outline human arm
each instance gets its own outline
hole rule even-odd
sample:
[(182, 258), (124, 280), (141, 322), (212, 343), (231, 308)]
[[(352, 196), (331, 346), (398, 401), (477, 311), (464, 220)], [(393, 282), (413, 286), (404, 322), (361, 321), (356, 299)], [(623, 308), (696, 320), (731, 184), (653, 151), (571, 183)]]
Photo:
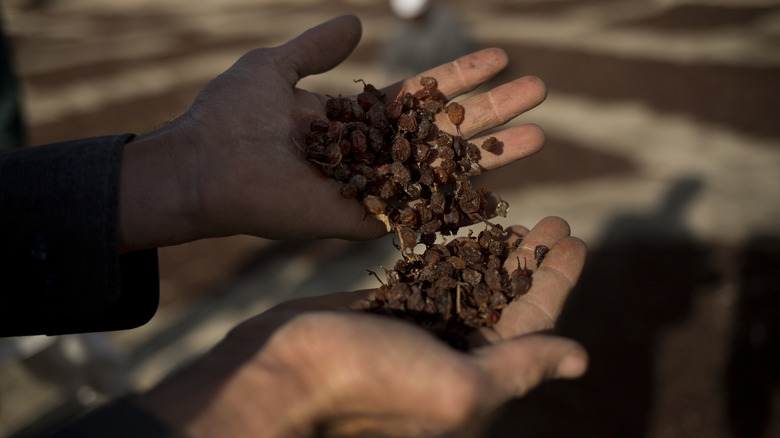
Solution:
[[(9, 153), (0, 177), (5, 204), (0, 198), (4, 233), (24, 241), (6, 241), (4, 260), (25, 260), (39, 235), (58, 234), (55, 253), (47, 252), (46, 269), (58, 261), (57, 270), (18, 270), (5, 261), (2, 268), (14, 278), (2, 299), (9, 316), (4, 319), (13, 334), (129, 328), (150, 318), (157, 295), (155, 247), (238, 233), (285, 239), (336, 237), (365, 240), (386, 233), (383, 224), (366, 216), (358, 202), (341, 197), (336, 186), (300, 155), (298, 147), (312, 119), (323, 119), (326, 96), (295, 88), (298, 79), (333, 68), (347, 57), (360, 39), (360, 22), (347, 15), (325, 23), (281, 47), (252, 51), (203, 89), (187, 113), (158, 129), (139, 136), (122, 136), (81, 140)], [(522, 78), (462, 102), (470, 115), (460, 128), (467, 138), (499, 125), (540, 103), (545, 97), (545, 86), (536, 78)], [(498, 73), (507, 63), (505, 53), (490, 48), (425, 73), (439, 78), (440, 88), (450, 99), (471, 90)], [(500, 154), (488, 156), (480, 163), (486, 168), (497, 167), (537, 151), (545, 140), (542, 132), (536, 125), (522, 125), (496, 133), (504, 145)], [(142, 299), (144, 310), (132, 325), (90, 325), (95, 318), (118, 322), (106, 309), (129, 309), (135, 306), (117, 298)], [(384, 88), (386, 96), (394, 96), (404, 86), (413, 91), (420, 83), (416, 78)], [(9, 299), (9, 293), (20, 288), (37, 291), (27, 295), (28, 305)], [(12, 212), (6, 205), (21, 205), (12, 198), (40, 201), (28, 208)], [(46, 219), (46, 226), (23, 229), (32, 217)], [(124, 280), (142, 278), (142, 290), (128, 288)], [(436, 122), (453, 133), (455, 129), (444, 116)], [(44, 293), (62, 298), (68, 305), (51, 301)], [(84, 163), (93, 158), (102, 164), (100, 168)], [(126, 260), (142, 260), (141, 269)], [(122, 276), (122, 269), (129, 267), (134, 272)], [(99, 218), (104, 220), (97, 225), (87, 223)], [(67, 327), (63, 323), (64, 316), (71, 320)], [(72, 177), (83, 179), (73, 185)], [(45, 180), (53, 189), (40, 185)], [(85, 201), (98, 201), (87, 207)]]
[[(353, 16), (343, 16), (323, 24), (280, 47), (252, 51), (205, 87), (185, 114), (157, 130), (138, 137), (124, 149), (120, 217), (120, 243), (123, 251), (233, 234), (251, 234), (269, 238), (296, 239), (331, 237), (366, 240), (386, 233), (381, 223), (365, 215), (359, 203), (340, 196), (336, 185), (303, 158), (299, 149), (312, 119), (325, 119), (324, 103), (327, 97), (295, 87), (299, 79), (331, 69), (343, 61), (358, 43), (361, 31), (359, 21)], [(504, 123), (541, 102), (547, 90), (537, 78), (525, 77), (463, 101), (468, 116), (460, 129), (467, 138)], [(507, 64), (506, 54), (498, 49), (487, 49), (425, 73), (439, 79), (439, 87), (449, 99), (472, 90), (501, 71)], [(531, 154), (541, 148), (545, 137), (539, 127), (528, 124), (506, 129), (495, 135), (504, 143), (502, 153), (485, 157), (481, 164), (484, 168), (494, 168)], [(405, 81), (382, 89), (391, 100), (405, 84), (408, 92), (419, 88), (419, 78)], [(455, 129), (441, 113), (437, 125), (454, 133)]]
[(0, 153), (0, 230), (2, 237), (0, 248), (0, 269), (3, 275), (0, 290), (0, 336), (8, 336), (114, 330), (142, 325), (155, 313), (158, 298), (157, 255), (153, 249), (119, 256), (117, 228), (119, 172), (122, 147), (133, 135), (120, 135), (77, 140), (29, 148), (22, 148)]
[(373, 292), (345, 293), (286, 302), (237, 326), (210, 353), (135, 401), (167, 423), (175, 431), (184, 437), (231, 436), (299, 437), (335, 433), (346, 435), (366, 432), (404, 436), (433, 436), (458, 430), (513, 397), (520, 397), (548, 378), (573, 378), (583, 374), (587, 360), (583, 349), (573, 341), (548, 335), (581, 270), (586, 250), (582, 241), (568, 236), (568, 225), (558, 218), (547, 218), (528, 233), (521, 227), (512, 228), (515, 238), (526, 236), (515, 256), (522, 257), (538, 243), (552, 248), (536, 271), (528, 299), (512, 302), (497, 325), (476, 338), (468, 352), (457, 351), (418, 327), (389, 317), (360, 313), (361, 302)]

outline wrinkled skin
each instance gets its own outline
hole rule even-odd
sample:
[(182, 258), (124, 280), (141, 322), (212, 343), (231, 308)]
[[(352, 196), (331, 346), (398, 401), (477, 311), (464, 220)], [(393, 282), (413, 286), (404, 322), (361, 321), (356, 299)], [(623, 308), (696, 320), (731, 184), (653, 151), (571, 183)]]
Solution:
[(574, 283), (580, 274), (586, 248), (580, 240), (569, 236), (568, 224), (559, 218), (546, 218), (529, 232), (523, 227), (510, 227), (513, 238), (526, 237), (512, 258), (528, 257), (539, 243), (552, 248), (534, 274), (531, 290), (509, 305), (498, 324), (474, 333), (469, 351), (456, 351), (416, 325), (386, 317), (360, 312), (362, 302), (374, 292), (368, 291), (335, 294), (286, 302), (237, 326), (209, 355), (142, 397), (140, 402), (187, 436), (282, 437), (332, 436), (473, 436), (485, 416), (510, 398), (522, 396), (547, 379), (579, 377), (585, 370), (588, 356), (576, 342), (549, 334)]
[[(405, 436), (431, 436), (469, 433), (482, 417), (512, 397), (522, 396), (546, 379), (579, 377), (585, 370), (588, 358), (578, 343), (549, 334), (583, 266), (586, 245), (570, 236), (567, 222), (549, 217), (530, 230), (512, 226), (512, 239), (525, 237), (512, 260), (532, 260), (535, 246), (542, 244), (551, 249), (534, 273), (532, 290), (509, 305), (497, 326), (474, 333), (467, 352), (456, 351), (416, 326), (385, 317), (363, 313), (359, 306), (373, 291), (337, 294), (286, 302), (237, 326), (209, 353), (135, 400), (183, 436), (284, 437), (371, 434)], [(367, 217), (358, 202), (341, 197), (336, 186), (302, 158), (299, 147), (312, 119), (325, 119), (325, 96), (296, 88), (299, 79), (331, 69), (346, 59), (360, 39), (360, 22), (353, 16), (342, 16), (312, 29), (282, 46), (252, 51), (202, 89), (189, 111), (160, 129), (137, 137), (124, 150), (120, 188), (120, 250), (128, 251), (224, 235), (245, 234), (281, 239), (326, 238), (370, 239), (386, 233), (383, 224)], [(461, 101), (466, 115), (459, 132), (480, 145), (480, 133), (498, 126), (541, 103), (547, 91), (540, 80), (527, 76)], [(440, 90), (450, 99), (476, 88), (504, 68), (508, 61), (502, 50), (486, 49), (422, 74), (437, 77)], [(532, 154), (541, 148), (545, 135), (536, 125), (520, 125), (492, 133), (502, 145), (494, 154), (483, 154), (481, 165), (488, 170)], [(419, 77), (383, 89), (392, 98), (405, 86), (410, 92), (419, 88)], [(450, 133), (457, 131), (443, 112), (435, 122)]]
[[(325, 118), (325, 96), (295, 87), (300, 78), (330, 70), (346, 59), (360, 39), (361, 27), (356, 17), (344, 16), (318, 26), (282, 46), (255, 50), (244, 55), (228, 70), (207, 84), (184, 114), (159, 129), (138, 137), (125, 147), (120, 196), (120, 244), (123, 251), (181, 243), (206, 237), (245, 234), (277, 239), (299, 239), (337, 237), (358, 240), (374, 238), (387, 232), (379, 221), (366, 216), (359, 202), (341, 197), (338, 187), (304, 159), (301, 149), (311, 120)], [(541, 103), (547, 94), (544, 84), (535, 77), (523, 77), (462, 101), (466, 116), (459, 128), (464, 136), (480, 145), (484, 139), (478, 134), (502, 124)], [(485, 49), (422, 74), (437, 77), (440, 89), (449, 100), (474, 89), (501, 71), (507, 64), (506, 54), (498, 49)], [(537, 125), (527, 124), (505, 129), (493, 134), (504, 145), (494, 154), (484, 153), (480, 165), (489, 170), (537, 152), (544, 144), (544, 133)], [(408, 92), (421, 88), (418, 77), (383, 88), (388, 100), (392, 100), (405, 85)], [(452, 133), (457, 131), (444, 112), (435, 120), (439, 127)]]

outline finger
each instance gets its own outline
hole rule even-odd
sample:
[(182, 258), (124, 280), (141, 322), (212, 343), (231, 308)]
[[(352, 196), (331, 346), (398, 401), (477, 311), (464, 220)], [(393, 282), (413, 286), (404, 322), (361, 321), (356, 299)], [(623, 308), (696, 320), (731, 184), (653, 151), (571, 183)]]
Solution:
[(528, 293), (520, 297), (520, 303), (530, 303), (546, 312), (553, 324), (559, 317), (566, 300), (581, 274), (587, 251), (585, 243), (580, 239), (573, 237), (567, 237), (562, 239), (552, 247), (542, 263), (535, 271), (533, 277), (533, 284)]
[(484, 193), (485, 203), (485, 217), (478, 215), (473, 217), (468, 215), (462, 215), (459, 227), (465, 227), (481, 223), (485, 223), (486, 220), (490, 220), (498, 216), (498, 206), (502, 199), (496, 192), (488, 190)]
[(518, 126), (512, 127), (490, 135), (473, 139), (470, 141), (480, 147), (487, 138), (491, 136), (496, 138), (498, 145), (495, 151), (490, 152), (480, 149), (481, 157), (479, 162), (482, 168), (487, 169), (493, 169), (532, 155), (543, 148), (545, 141), (545, 134), (540, 126), (533, 124), (526, 124)]
[(509, 398), (522, 396), (546, 380), (556, 378), (575, 378), (583, 375), (587, 367), (587, 354), (582, 346), (570, 339), (544, 335), (531, 335), (502, 342), (473, 350), (477, 363), (487, 372), (488, 378), (492, 383), (493, 395), (500, 402)]
[(552, 247), (542, 263), (533, 273), (531, 289), (525, 294), (519, 297), (503, 310), (501, 319), (495, 327), (496, 332), (503, 338), (529, 333), (549, 330), (553, 329), (567, 299), (581, 273), (585, 258), (586, 246), (581, 240), (573, 237), (563, 237)]
[(511, 247), (517, 240), (525, 238), (528, 233), (529, 233), (529, 229), (523, 226), (517, 225), (512, 225), (504, 230), (506, 233), (505, 242)]
[(368, 289), (351, 292), (343, 292), (311, 297), (307, 297), (289, 300), (282, 303), (276, 306), (276, 310), (282, 310), (293, 309), (296, 311), (307, 311), (328, 310), (337, 311), (360, 310), (365, 310), (366, 301), (372, 298), (376, 291), (375, 289)]
[[(482, 93), (459, 102), (464, 108), (464, 119), (459, 128), (461, 133), (466, 139), (485, 131), (501, 125), (542, 103), (546, 97), (547, 92), (545, 84), (538, 77), (526, 76), (492, 89), (486, 93)], [(446, 113), (444, 112), (437, 115), (436, 122), (439, 128), (451, 133), (457, 132), (456, 126), (451, 123)]]
[(551, 248), (561, 239), (570, 235), (570, 228), (568, 223), (563, 218), (552, 216), (543, 219), (530, 231), (513, 253), (508, 256), (505, 267), (510, 273), (518, 267), (519, 262), (522, 268), (526, 264), (529, 268), (534, 266), (535, 255), (536, 247), (542, 245)]
[[(555, 303), (545, 303), (546, 307), (536, 303), (535, 296), (545, 292), (544, 278), (538, 280), (541, 270), (533, 273), (531, 290), (513, 301), (504, 309), (498, 323), (491, 328), (483, 327), (467, 335), (469, 346), (475, 347), (498, 342), (502, 340), (525, 334), (548, 330), (552, 328), (569, 291), (570, 287), (561, 290), (550, 291), (555, 297)], [(549, 217), (542, 220), (530, 231), (520, 226), (508, 227), (506, 241), (508, 246), (515, 249), (507, 258), (505, 267), (508, 272), (513, 272), (520, 262), (520, 267), (528, 266), (534, 267), (533, 256), (537, 244), (553, 248), (569, 235), (569, 227), (565, 220), (557, 217)], [(557, 258), (562, 256), (557, 255), (549, 261), (551, 266), (558, 267)], [(556, 250), (556, 254), (568, 251), (565, 246)], [(579, 276), (579, 271), (571, 273), (573, 280)], [(551, 255), (551, 250), (547, 256)]]
[[(536, 268), (535, 260), (537, 247), (542, 246), (550, 249), (544, 258), (551, 257), (544, 269), (535, 269), (532, 279), (531, 289), (525, 294), (519, 297), (503, 310), (501, 319), (495, 328), (500, 337), (506, 338), (528, 333), (552, 329), (568, 294), (579, 274), (580, 265), (570, 266), (566, 263), (560, 263), (559, 259), (568, 251), (575, 251), (576, 255), (585, 254), (573, 243), (565, 243), (561, 241), (570, 235), (570, 227), (566, 221), (558, 217), (548, 217), (539, 222), (523, 239), (513, 253), (508, 256), (505, 268), (510, 273), (519, 267), (532, 269)], [(571, 277), (571, 283), (553, 284), (548, 277), (562, 270), (567, 276)], [(552, 252), (552, 248), (556, 249), (554, 258)]]
[(487, 48), (462, 57), (454, 61), (426, 71), (414, 77), (392, 85), (383, 90), (390, 99), (394, 98), (402, 89), (413, 93), (421, 88), (420, 78), (424, 76), (433, 77), (437, 79), (439, 90), (449, 99), (470, 91), (474, 89), (497, 74), (508, 65), (508, 57), (503, 50), (495, 48)]
[(296, 38), (285, 44), (272, 50), (274, 57), (280, 65), (280, 71), (289, 74), (288, 80), (291, 85), (295, 83), (303, 77), (328, 71), (344, 61), (352, 52), (360, 40), (362, 32), (360, 20), (353, 15), (344, 15), (328, 21), (308, 30)]

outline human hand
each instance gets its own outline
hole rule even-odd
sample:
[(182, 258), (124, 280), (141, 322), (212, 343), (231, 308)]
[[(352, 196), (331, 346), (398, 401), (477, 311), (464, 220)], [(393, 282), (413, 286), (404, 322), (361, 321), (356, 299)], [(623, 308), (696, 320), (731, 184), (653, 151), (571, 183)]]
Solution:
[[(367, 239), (387, 233), (384, 225), (365, 214), (361, 204), (340, 196), (337, 186), (304, 158), (300, 150), (311, 121), (325, 118), (324, 104), (328, 97), (297, 88), (296, 84), (301, 78), (326, 71), (344, 61), (358, 43), (361, 33), (360, 23), (354, 16), (343, 16), (311, 29), (285, 45), (249, 52), (228, 70), (204, 87), (189, 110), (171, 123), (128, 144), (124, 155), (122, 188), (124, 208), (120, 208), (120, 234), (124, 250), (233, 234), (251, 234), (269, 238), (292, 239), (332, 237)], [(502, 124), (537, 105), (545, 98), (546, 88), (537, 78), (524, 77), (463, 101), (467, 116), (460, 128), (464, 137), (471, 138)], [(486, 49), (424, 73), (437, 78), (440, 89), (449, 100), (472, 90), (501, 71), (507, 64), (506, 53), (497, 49)], [(487, 154), (480, 163), (486, 169), (495, 168), (536, 152), (543, 146), (544, 134), (536, 125), (529, 124), (506, 129), (494, 135), (504, 144), (498, 154)], [(405, 84), (409, 92), (420, 88), (418, 77), (384, 88), (388, 99), (393, 99)], [(442, 129), (454, 133), (456, 128), (440, 113), (437, 123)], [(165, 175), (166, 181), (157, 181), (156, 173)]]
[(586, 369), (586, 354), (576, 342), (546, 334), (553, 327), (568, 294), (579, 277), (585, 255), (585, 244), (569, 235), (568, 225), (559, 218), (546, 218), (529, 232), (521, 227), (511, 227), (514, 238), (525, 238), (512, 258), (528, 256), (541, 243), (551, 249), (534, 273), (532, 288), (523, 298), (511, 303), (496, 326), (474, 337), (471, 350), (459, 352), (412, 323), (356, 311), (372, 291), (336, 294), (286, 302), (236, 327), (210, 354), (139, 399), (140, 403), (155, 412), (177, 431), (191, 438), (211, 436), (244, 436), (289, 437), (371, 434), (382, 436), (436, 436), (463, 429), (511, 398), (522, 396), (546, 379), (579, 377)]

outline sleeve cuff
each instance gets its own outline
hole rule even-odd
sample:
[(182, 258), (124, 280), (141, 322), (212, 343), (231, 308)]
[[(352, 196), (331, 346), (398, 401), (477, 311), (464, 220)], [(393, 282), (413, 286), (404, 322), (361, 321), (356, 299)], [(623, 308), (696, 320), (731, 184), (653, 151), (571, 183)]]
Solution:
[(118, 250), (119, 178), (123, 147), (134, 135), (98, 137), (10, 151), (0, 154), (0, 230), (4, 244), (0, 246), (0, 269), (3, 274), (3, 290), (0, 294), (0, 335), (7, 336), (42, 334), (58, 334), (125, 329), (133, 328), (146, 322), (156, 311), (159, 298), (159, 285), (156, 249), (120, 256)]

